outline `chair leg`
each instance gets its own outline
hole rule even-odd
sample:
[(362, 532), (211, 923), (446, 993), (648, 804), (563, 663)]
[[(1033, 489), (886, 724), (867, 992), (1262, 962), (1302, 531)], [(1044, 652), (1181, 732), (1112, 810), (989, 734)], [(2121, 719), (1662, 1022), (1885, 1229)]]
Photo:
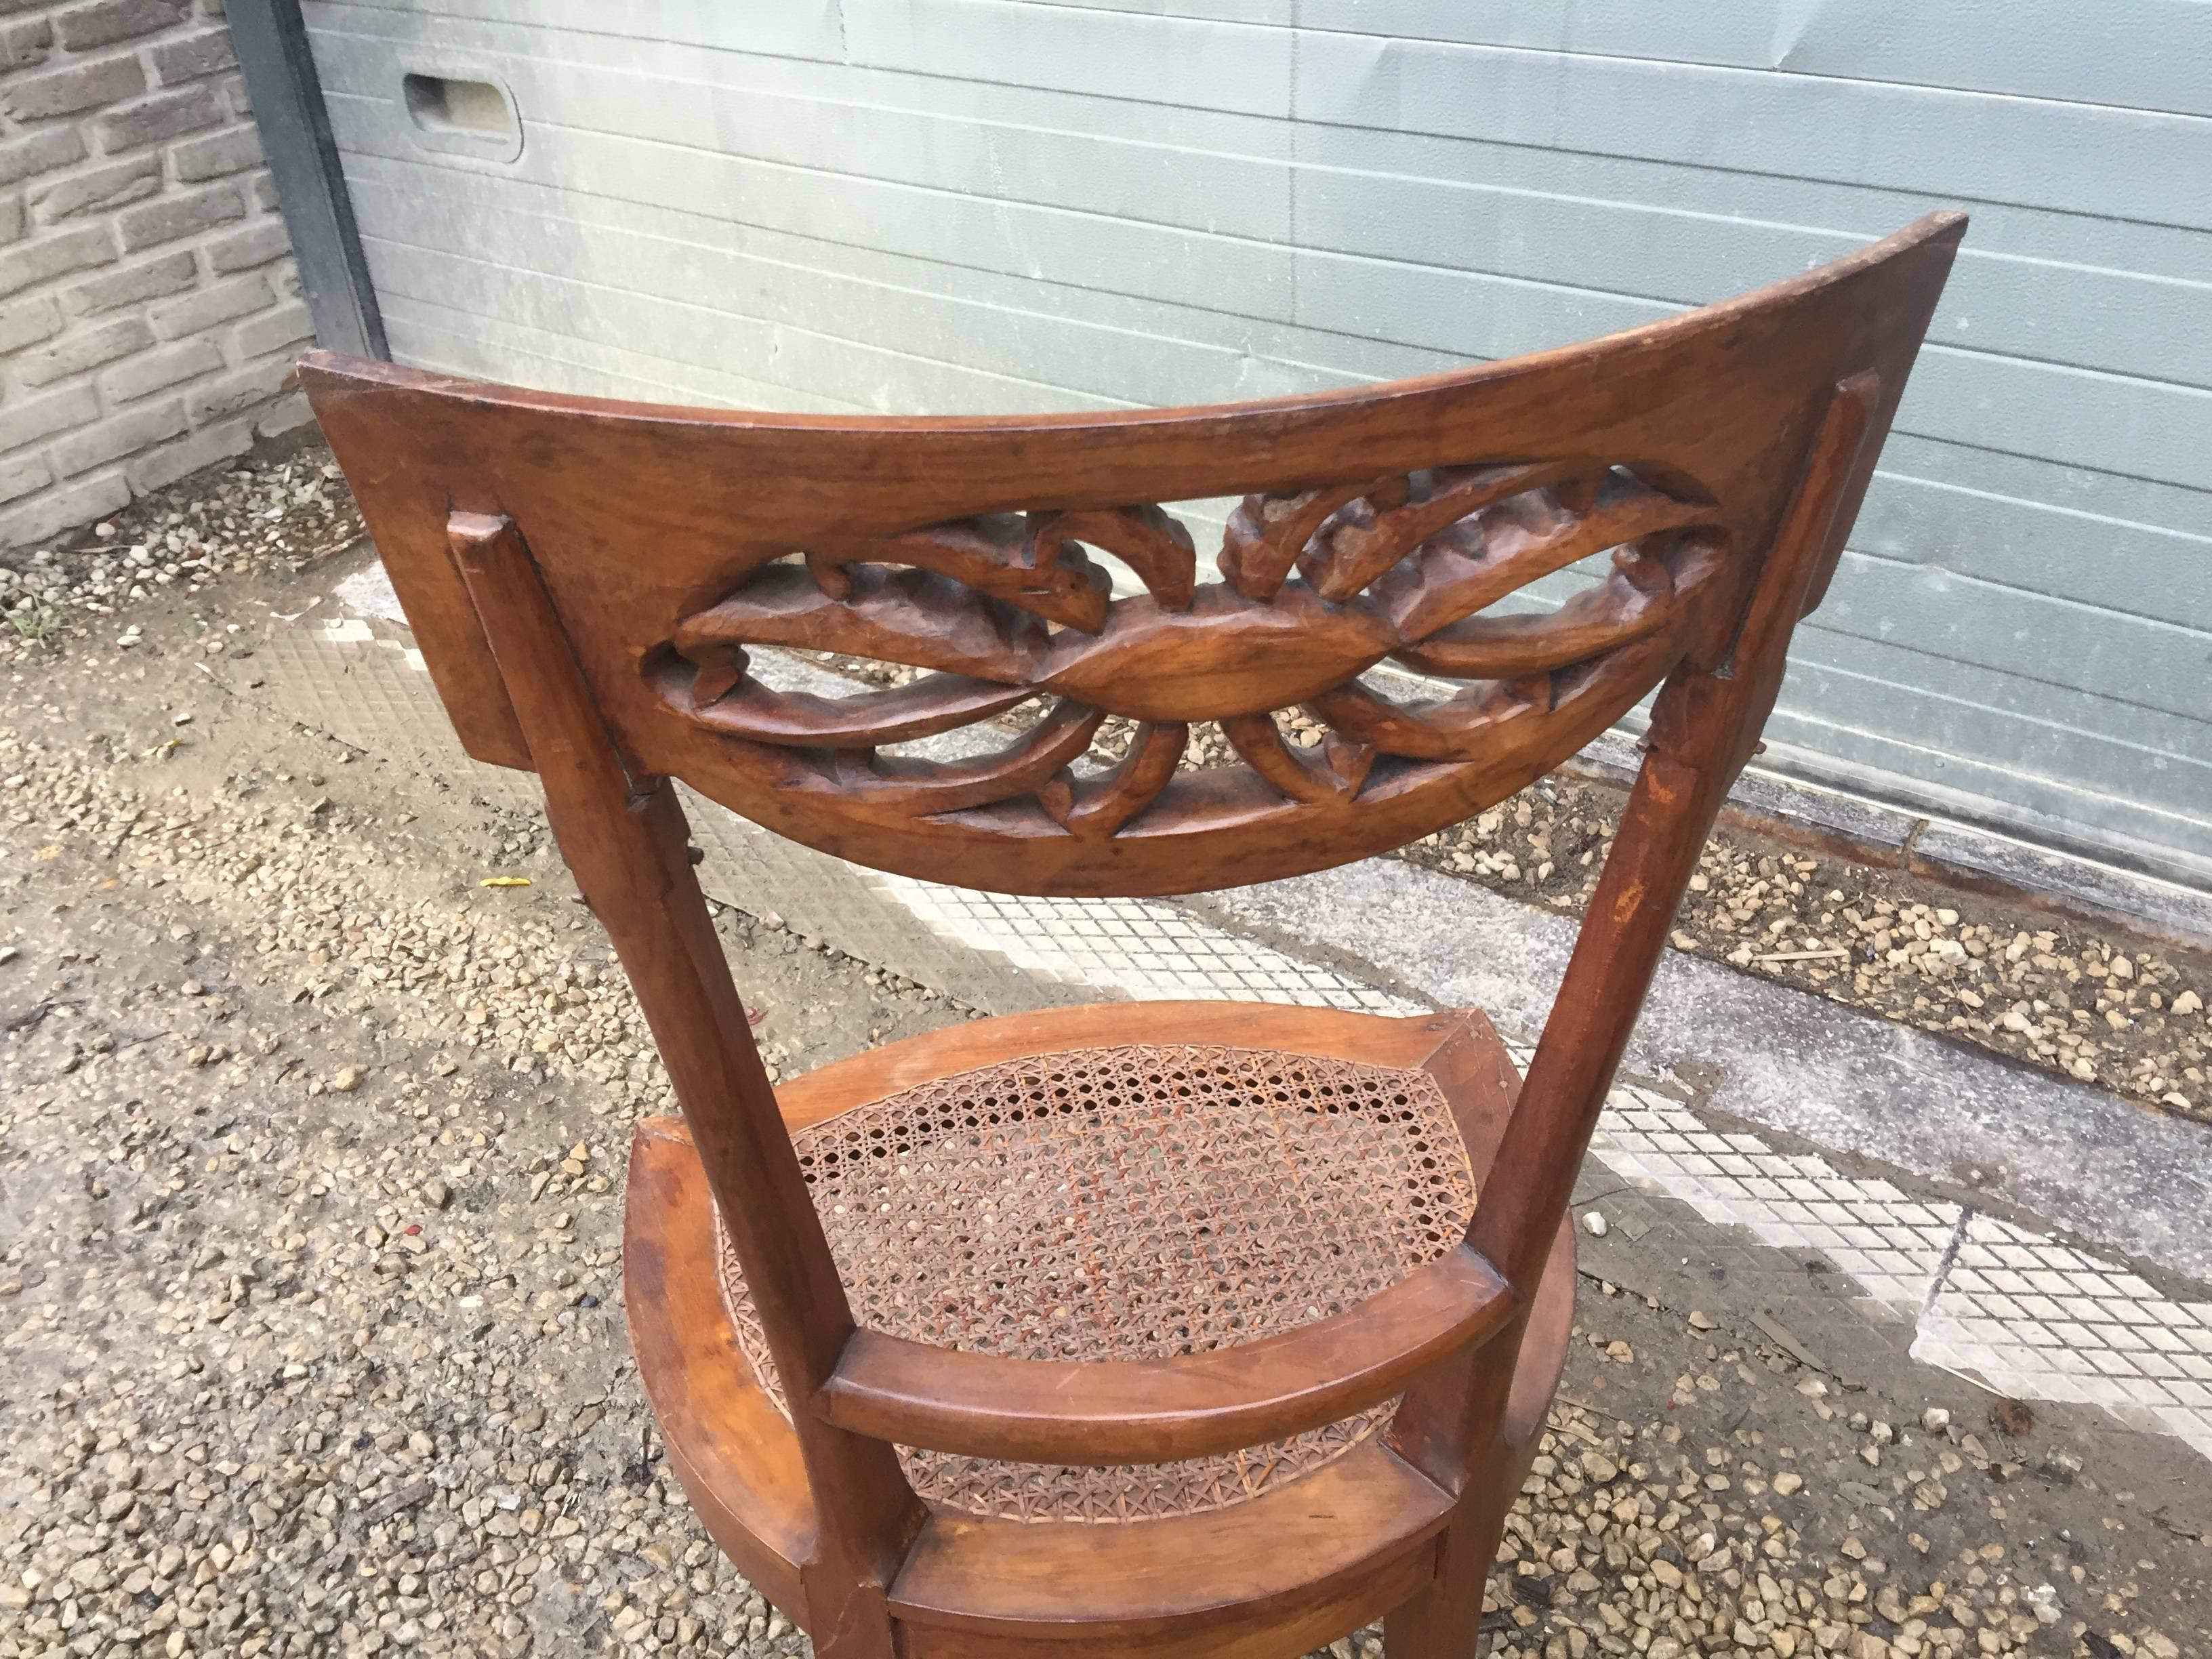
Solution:
[(1508, 1504), (1499, 1504), (1487, 1515), (1462, 1515), (1440, 1540), (1439, 1572), (1428, 1586), (1385, 1616), (1384, 1622), (1384, 1659), (1476, 1659), (1482, 1650), (1480, 1626), (1486, 1585), (1502, 1537)]
[(817, 1659), (895, 1659), (896, 1647), (886, 1600), (882, 1591), (873, 1585), (864, 1585), (845, 1597), (829, 1619), (821, 1620), (809, 1635)]

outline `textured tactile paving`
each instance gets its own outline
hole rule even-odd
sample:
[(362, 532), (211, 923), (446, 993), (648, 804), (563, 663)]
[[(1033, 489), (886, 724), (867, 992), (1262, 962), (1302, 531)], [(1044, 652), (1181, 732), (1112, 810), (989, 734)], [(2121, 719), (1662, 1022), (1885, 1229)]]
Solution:
[(1426, 1012), (1425, 1006), (1389, 994), (1334, 969), (1215, 928), (1167, 902), (1139, 899), (1039, 897), (976, 892), (896, 876), (880, 877), (885, 889), (934, 933), (998, 952), (1021, 969), (1097, 993), (1146, 1000), (1223, 999), (1277, 1002), (1385, 1014)]
[(1978, 1375), (2010, 1394), (2102, 1406), (2136, 1427), (2177, 1435), (2212, 1457), (2212, 1303), (2167, 1298), (2123, 1266), (1993, 1216), (1969, 1214), (1957, 1254), (1932, 1289), (1912, 1352), (1917, 1358)]
[(356, 747), (447, 781), (466, 775), (471, 787), (502, 805), (533, 805), (540, 799), (534, 778), (510, 769), (478, 763), (465, 755), (405, 630), (395, 624), (351, 618), (322, 618), (310, 612), (289, 628), (276, 629), (256, 660), (268, 690), (287, 714)]
[(1013, 960), (994, 942), (929, 926), (888, 890), (890, 878), (782, 839), (684, 788), (681, 795), (694, 842), (706, 855), (698, 870), (702, 886), (710, 897), (826, 941), (839, 950), (995, 1015), (1048, 1006), (1117, 1000), (1123, 992), (1039, 975)]

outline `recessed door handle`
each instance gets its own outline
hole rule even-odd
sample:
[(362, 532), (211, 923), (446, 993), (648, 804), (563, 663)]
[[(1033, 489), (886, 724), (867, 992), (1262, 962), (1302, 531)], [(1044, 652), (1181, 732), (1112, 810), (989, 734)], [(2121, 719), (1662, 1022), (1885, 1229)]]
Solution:
[(433, 149), (503, 161), (514, 160), (522, 149), (522, 129), (514, 98), (503, 83), (478, 75), (445, 75), (425, 70), (408, 70), (401, 76), (401, 100), (419, 143)]

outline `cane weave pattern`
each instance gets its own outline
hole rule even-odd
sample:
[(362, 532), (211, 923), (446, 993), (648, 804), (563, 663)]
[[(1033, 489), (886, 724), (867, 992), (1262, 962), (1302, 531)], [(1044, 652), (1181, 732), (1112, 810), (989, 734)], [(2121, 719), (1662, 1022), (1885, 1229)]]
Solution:
[[(1031, 1056), (954, 1074), (849, 1110), (793, 1137), (860, 1325), (948, 1348), (1043, 1360), (1103, 1361), (1200, 1353), (1272, 1335), (1352, 1308), (1450, 1249), (1473, 1214), (1475, 1182), (1449, 1103), (1430, 1074), (1322, 1057), (1227, 1048), (1123, 1046)], [(1010, 1463), (901, 1448), (907, 1474), (927, 1500), (981, 1515), (1029, 1521), (1111, 1522), (1198, 1512), (1240, 1502), (1319, 1468), (1389, 1421), (1395, 1402), (1292, 1438), (1222, 1456), (1149, 1466), (1084, 1468)], [(724, 1297), (740, 1349), (769, 1395), (789, 1414), (749, 1291), (718, 1218)]]

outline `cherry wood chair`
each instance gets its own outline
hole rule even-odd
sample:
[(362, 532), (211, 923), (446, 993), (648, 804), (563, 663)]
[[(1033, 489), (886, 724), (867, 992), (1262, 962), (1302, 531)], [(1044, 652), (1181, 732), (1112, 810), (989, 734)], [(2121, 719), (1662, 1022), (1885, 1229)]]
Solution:
[[(1699, 849), (1774, 701), (1793, 627), (1826, 586), (1965, 225), (1937, 215), (1850, 258), (1741, 299), (1575, 348), (1395, 385), (1242, 406), (1028, 419), (811, 418), (628, 405), (501, 388), (319, 353), (301, 371), (468, 752), (539, 774), (560, 847), (636, 987), (684, 1114), (637, 1128), (628, 1194), (626, 1295), (640, 1370), (682, 1481), (717, 1542), (832, 1658), (1296, 1655), (1382, 1616), (1391, 1659), (1473, 1653), (1489, 1569), (1560, 1371), (1573, 1301), (1571, 1185)], [(1478, 1012), (1402, 1019), (1241, 1004), (1112, 1005), (988, 1021), (900, 1042), (771, 1090), (694, 876), (672, 778), (811, 846), (893, 872), (1006, 892), (1158, 895), (1291, 876), (1395, 848), (1494, 804), (1553, 769), (1656, 688), (1647, 754), (1525, 1081)], [(769, 645), (843, 653), (925, 672), (896, 688), (835, 699), (780, 693), (752, 677), (747, 653)], [(1235, 496), (1215, 581), (1200, 585), (1192, 537), (1158, 502)], [(1494, 614), (1495, 601), (1609, 549), (1610, 570), (1549, 614)], [(995, 721), (1004, 743), (952, 761), (884, 752), (914, 739)], [(1469, 684), (1437, 701), (1407, 701), (1361, 678), (1384, 662)], [(1184, 765), (1194, 721), (1225, 734), (1231, 764)], [(1086, 547), (1121, 560), (1145, 590), (1117, 599)], [(1079, 764), (1112, 717), (1127, 743), (1111, 766)], [(1300, 705), (1325, 736), (1277, 719)]]

